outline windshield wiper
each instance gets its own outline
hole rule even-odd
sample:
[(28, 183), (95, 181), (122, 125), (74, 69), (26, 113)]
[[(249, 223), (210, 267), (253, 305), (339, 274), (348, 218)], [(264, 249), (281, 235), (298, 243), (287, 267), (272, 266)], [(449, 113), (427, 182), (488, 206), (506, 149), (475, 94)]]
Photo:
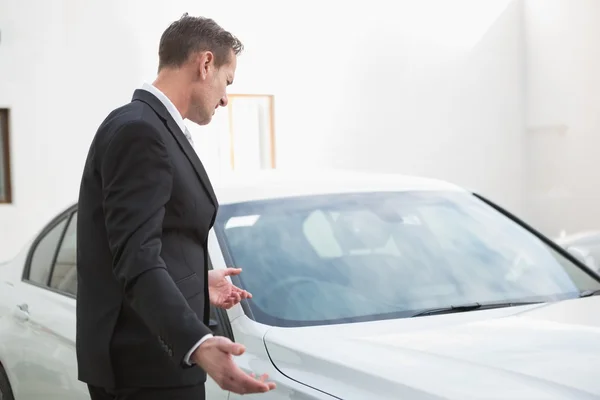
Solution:
[(476, 310), (488, 309), (497, 308), (517, 306), (525, 305), (538, 304), (542, 302), (532, 301), (530, 302), (506, 302), (488, 303), (482, 304), (477, 302), (468, 304), (460, 305), (452, 305), (448, 307), (435, 308), (423, 310), (412, 315), (411, 317), (415, 317), (429, 315), (436, 315), (460, 312), (466, 312)]
[(579, 295), (580, 298), (589, 297), (593, 296), (600, 295), (600, 289), (595, 289), (597, 290), (588, 290), (582, 291)]
[(479, 303), (472, 303), (470, 304), (460, 305), (456, 306), (452, 305), (448, 307), (435, 308), (423, 310), (412, 315), (411, 317), (414, 317), (428, 315), (444, 314), (449, 313), (470, 311), (479, 309), (483, 306)]

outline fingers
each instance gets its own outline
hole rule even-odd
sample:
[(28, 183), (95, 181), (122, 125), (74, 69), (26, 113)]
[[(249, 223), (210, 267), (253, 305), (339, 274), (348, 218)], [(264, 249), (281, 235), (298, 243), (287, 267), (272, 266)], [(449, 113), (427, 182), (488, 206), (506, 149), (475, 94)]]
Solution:
[(220, 340), (218, 344), (218, 348), (222, 351), (233, 355), (238, 356), (242, 355), (245, 351), (245, 347), (239, 343), (235, 343), (228, 339), (223, 337), (219, 337)]
[(232, 285), (230, 291), (228, 295), (224, 295), (217, 301), (215, 303), (218, 307), (228, 309), (237, 304), (241, 302), (241, 300), (252, 298), (252, 295), (248, 292), (237, 287)]
[[(276, 388), (276, 384), (273, 382), (267, 382), (268, 376), (269, 378), (268, 374), (265, 373), (258, 378), (259, 381), (266, 384), (270, 391)], [(254, 375), (256, 374), (251, 374)]]
[(261, 375), (258, 379), (262, 382), (264, 383), (268, 378), (268, 374), (264, 373), (266, 374)]
[(256, 378), (255, 374), (245, 374), (241, 369), (237, 368), (232, 377), (231, 377), (229, 390), (235, 393), (239, 394), (262, 393), (267, 392), (276, 388), (275, 382), (265, 382), (268, 378), (268, 374), (263, 374), (260, 378)]
[(224, 269), (224, 276), (230, 276), (239, 275), (242, 271), (242, 269), (240, 268), (228, 268)]
[[(264, 374), (258, 378), (253, 374), (247, 374), (238, 366), (235, 363), (231, 357), (221, 360), (217, 365), (223, 369), (221, 373), (211, 374), (223, 390), (230, 391), (239, 394), (263, 393), (277, 388), (274, 382), (266, 382), (268, 375)], [(228, 339), (224, 338), (220, 338), (217, 348), (227, 353), (235, 354), (235, 349), (239, 349), (243, 350), (243, 346), (232, 342)]]
[(240, 295), (241, 299), (251, 298), (252, 297), (251, 293), (245, 290), (239, 288), (235, 286), (233, 286), (232, 291), (232, 293), (235, 293)]
[(228, 300), (232, 300), (236, 303), (244, 299), (252, 298), (252, 295), (248, 292), (237, 287), (233, 286), (230, 294)]
[(221, 304), (222, 309), (223, 308), (228, 309), (237, 304), (241, 301), (242, 297), (241, 294), (237, 293), (231, 293), (228, 298), (224, 300)]
[(235, 292), (236, 296), (238, 299), (239, 300), (250, 298), (252, 297), (251, 293), (248, 292), (244, 290), (238, 289), (239, 290)]

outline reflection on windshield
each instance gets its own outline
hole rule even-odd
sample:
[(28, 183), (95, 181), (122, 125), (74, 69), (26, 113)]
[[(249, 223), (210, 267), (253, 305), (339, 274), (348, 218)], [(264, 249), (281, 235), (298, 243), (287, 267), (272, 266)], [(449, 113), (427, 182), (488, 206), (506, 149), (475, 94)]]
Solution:
[(600, 283), (519, 225), (468, 193), (423, 191), (419, 192), (388, 192), (310, 196), (226, 205), (221, 206), (215, 228), (229, 263), (243, 269), (239, 283), (254, 295), (249, 304), (254, 318), (261, 323), (282, 326), (296, 326), (407, 317), (420, 310), (469, 303), (547, 301), (576, 296), (580, 291), (600, 289)]

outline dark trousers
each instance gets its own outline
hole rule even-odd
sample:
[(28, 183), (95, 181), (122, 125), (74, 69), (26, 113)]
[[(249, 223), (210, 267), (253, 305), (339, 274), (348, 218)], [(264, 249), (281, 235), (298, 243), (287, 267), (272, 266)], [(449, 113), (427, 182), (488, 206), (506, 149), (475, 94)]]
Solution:
[(175, 388), (147, 388), (133, 389), (109, 390), (88, 385), (91, 400), (205, 400), (205, 394), (204, 383), (196, 386), (181, 387)]

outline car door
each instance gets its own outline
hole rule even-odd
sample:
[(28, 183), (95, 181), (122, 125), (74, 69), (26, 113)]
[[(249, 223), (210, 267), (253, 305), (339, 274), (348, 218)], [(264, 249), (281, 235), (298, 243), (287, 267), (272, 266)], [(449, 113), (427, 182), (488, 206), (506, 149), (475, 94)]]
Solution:
[[(77, 212), (72, 210), (58, 217), (48, 225), (33, 243), (25, 265), (22, 281), (16, 284), (15, 291), (18, 295), (13, 312), (15, 331), (20, 340), (22, 358), (13, 372), (20, 387), (19, 400), (89, 400), (89, 395), (86, 386), (77, 380), (77, 369), (75, 348), (76, 296), (77, 290), (76, 257), (76, 236)], [(210, 323), (213, 334), (232, 338), (231, 327), (226, 311), (217, 309), (211, 306)], [(205, 385), (207, 398), (228, 400), (229, 392), (221, 389), (209, 376)], [(213, 268), (209, 258), (209, 269)]]
[(75, 349), (76, 244), (76, 212), (69, 211), (63, 214), (50, 223), (34, 242), (26, 262), (22, 281), (18, 283), (15, 291), (18, 297), (14, 315), (15, 324), (25, 347), (20, 367), (13, 370), (21, 387), (19, 400), (47, 399), (52, 400), (78, 400), (89, 399), (86, 386), (77, 380), (77, 369)]

